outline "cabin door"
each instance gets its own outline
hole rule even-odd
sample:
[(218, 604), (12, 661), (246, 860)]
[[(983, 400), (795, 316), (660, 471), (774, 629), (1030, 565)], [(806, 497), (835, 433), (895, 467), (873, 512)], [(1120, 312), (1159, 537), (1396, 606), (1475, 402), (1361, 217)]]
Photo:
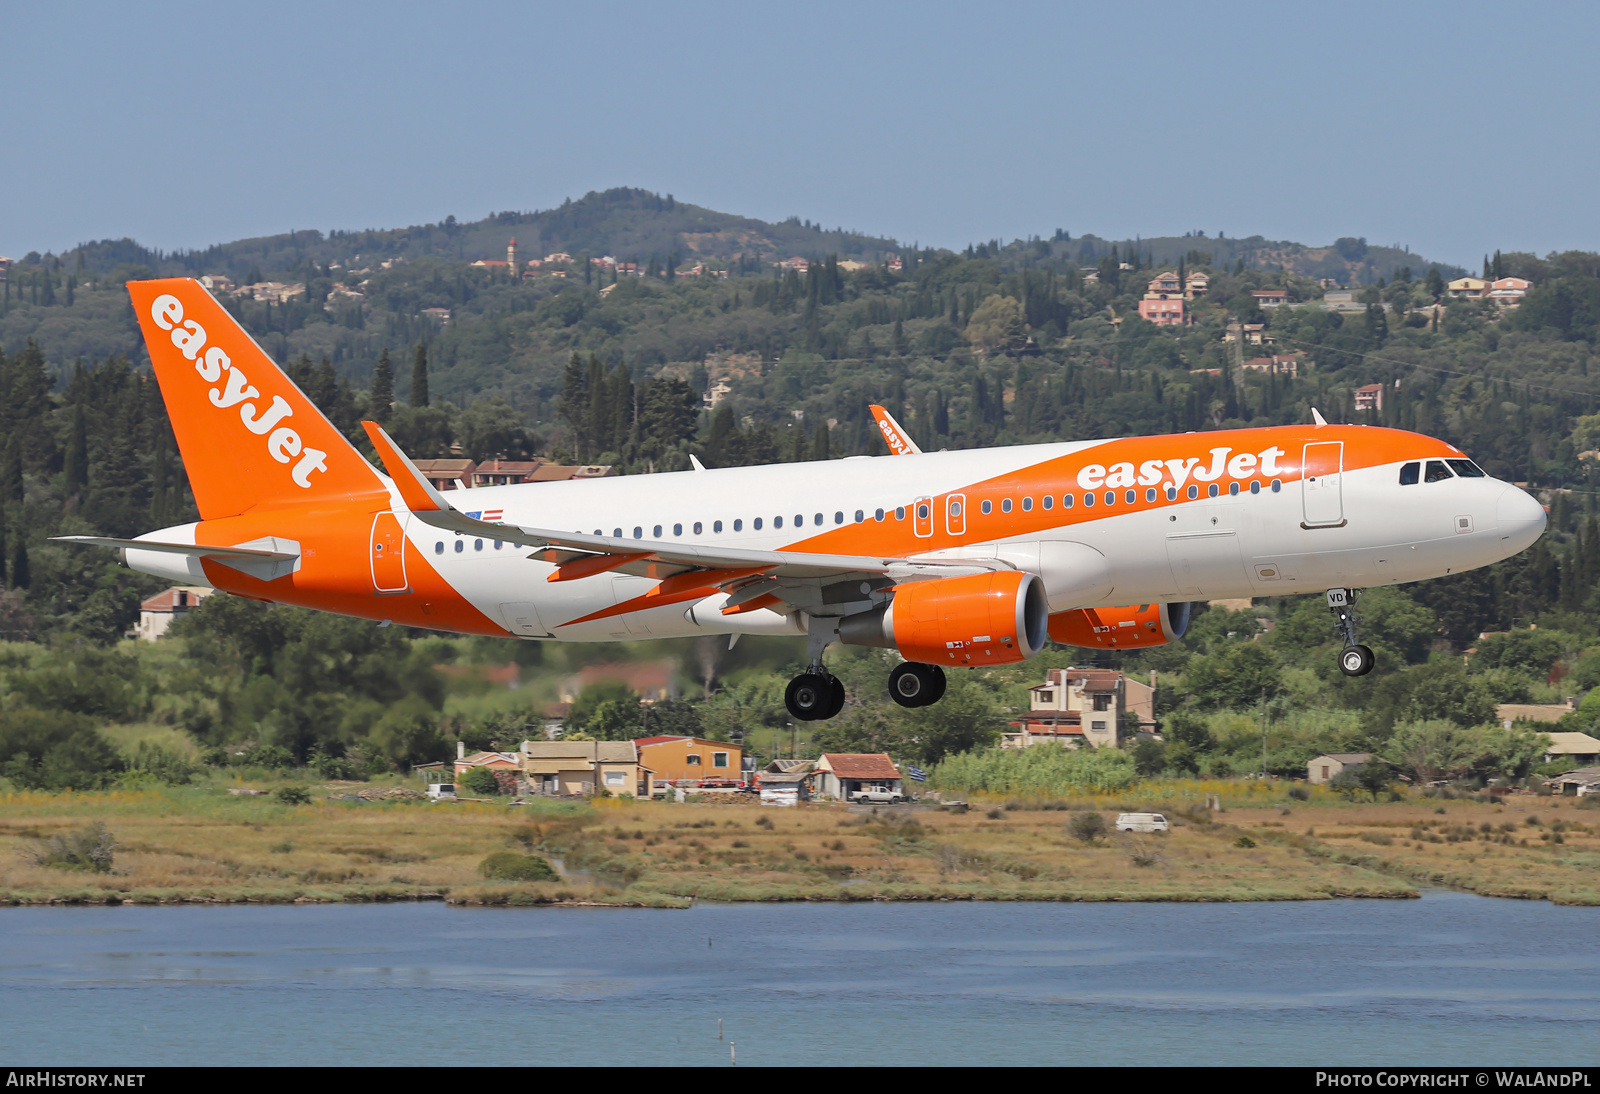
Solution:
[(369, 548), (370, 570), (375, 591), (380, 594), (395, 594), (408, 592), (405, 557), (405, 537), (402, 523), (395, 513), (388, 511), (376, 514), (371, 529)]
[(1338, 527), (1345, 523), (1342, 505), (1342, 464), (1343, 442), (1319, 442), (1305, 445), (1303, 451), (1302, 474), (1303, 521), (1305, 527)]

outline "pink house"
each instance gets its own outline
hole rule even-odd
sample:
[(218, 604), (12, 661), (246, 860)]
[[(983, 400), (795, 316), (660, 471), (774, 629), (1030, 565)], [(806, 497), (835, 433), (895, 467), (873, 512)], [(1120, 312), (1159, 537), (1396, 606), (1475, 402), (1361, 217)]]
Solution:
[(1184, 302), (1181, 296), (1169, 296), (1165, 294), (1149, 294), (1138, 302), (1138, 312), (1140, 317), (1158, 325), (1182, 325), (1184, 321)]

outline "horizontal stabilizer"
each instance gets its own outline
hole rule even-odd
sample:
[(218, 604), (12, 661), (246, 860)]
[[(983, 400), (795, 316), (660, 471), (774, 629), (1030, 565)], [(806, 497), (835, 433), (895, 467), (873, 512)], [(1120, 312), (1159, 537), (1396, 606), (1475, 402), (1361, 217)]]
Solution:
[(137, 539), (85, 536), (51, 537), (54, 541), (111, 547), (120, 549), (182, 555), (203, 559), (210, 559), (262, 580), (272, 580), (297, 570), (301, 555), (299, 544), (294, 541), (269, 538), (233, 546), (226, 546), (174, 543)]

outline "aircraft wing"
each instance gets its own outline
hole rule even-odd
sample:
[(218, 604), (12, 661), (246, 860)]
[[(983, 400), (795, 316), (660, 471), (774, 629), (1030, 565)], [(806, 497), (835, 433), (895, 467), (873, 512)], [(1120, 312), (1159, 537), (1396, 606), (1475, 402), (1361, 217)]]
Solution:
[[(826, 554), (612, 537), (483, 521), (457, 509), (420, 473), (380, 425), (364, 421), (363, 425), (410, 512), (424, 523), (446, 531), (509, 542), (536, 549), (532, 556), (557, 565), (549, 581), (572, 580), (608, 571), (656, 578), (678, 600), (730, 591), (733, 602), (723, 610), (728, 614), (781, 603), (827, 612), (833, 602), (820, 594), (823, 587), (850, 580), (877, 579), (883, 588), (900, 581), (952, 576), (1008, 567), (1002, 562), (987, 560), (921, 560), (916, 558)], [(838, 610), (854, 606), (855, 598), (838, 602)], [(764, 591), (739, 600), (740, 594), (758, 588)]]

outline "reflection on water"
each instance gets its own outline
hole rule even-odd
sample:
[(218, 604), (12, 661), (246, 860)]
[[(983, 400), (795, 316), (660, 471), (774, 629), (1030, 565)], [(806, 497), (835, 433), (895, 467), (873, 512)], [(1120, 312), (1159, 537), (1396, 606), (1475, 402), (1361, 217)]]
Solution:
[[(463, 909), (437, 905), (0, 909), (0, 1042), (7, 1064), (560, 1064), (576, 1062), (727, 1065), (729, 1047), (716, 1039), (719, 1018), (743, 1066), (828, 1062), (874, 1064), (1565, 1063), (1600, 1027), (1600, 911), (1432, 892), (1420, 901), (1343, 901), (1240, 905), (907, 904), (702, 906), (679, 912), (629, 909)], [(487, 1032), (494, 1051), (473, 1056)]]

